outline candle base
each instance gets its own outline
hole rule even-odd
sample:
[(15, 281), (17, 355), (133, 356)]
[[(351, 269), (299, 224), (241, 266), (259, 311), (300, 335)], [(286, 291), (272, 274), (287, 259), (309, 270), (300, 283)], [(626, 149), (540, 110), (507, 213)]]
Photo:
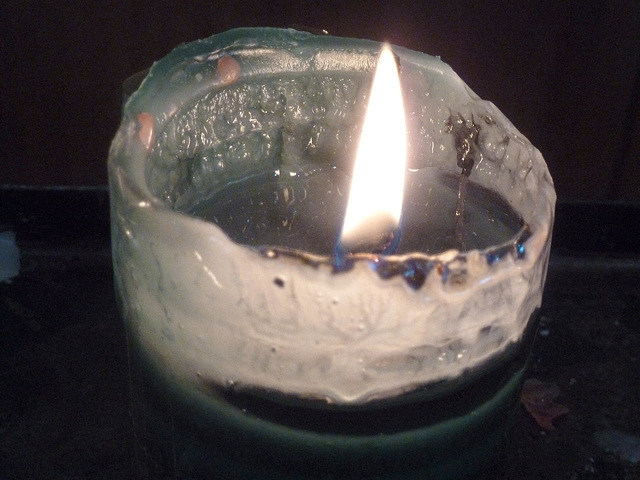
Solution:
[(130, 357), (132, 381), (132, 404), (138, 478), (221, 479), (394, 479), (452, 479), (475, 478), (498, 463), (503, 452), (517, 411), (518, 399), (537, 322), (533, 318), (522, 342), (518, 344), (507, 358), (492, 364), (466, 385), (456, 385), (449, 393), (443, 384), (436, 398), (427, 398), (419, 390), (407, 396), (354, 406), (321, 405), (313, 401), (276, 396), (272, 393), (216, 387), (206, 389), (185, 387), (164, 377), (130, 337)]

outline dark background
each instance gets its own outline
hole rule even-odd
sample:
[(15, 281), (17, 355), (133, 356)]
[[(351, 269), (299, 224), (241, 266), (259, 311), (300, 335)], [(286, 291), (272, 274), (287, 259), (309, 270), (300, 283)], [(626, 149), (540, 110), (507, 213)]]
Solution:
[(549, 164), (561, 200), (640, 200), (638, 161), (640, 157), (640, 1), (566, 1), (548, 0), (508, 2), (403, 1), (388, 2), (333, 0), (306, 2), (291, 0), (253, 1), (169, 1), (149, 0), (142, 2), (69, 0), (62, 2), (23, 0), (4, 0), (0, 6), (0, 72), (1, 123), (0, 184), (55, 185), (105, 185), (108, 146), (118, 126), (122, 80), (167, 54), (175, 45), (241, 26), (284, 26), (299, 24), (327, 29), (331, 34), (384, 40), (442, 57), (481, 97), (493, 101), (542, 152)]
[[(0, 185), (105, 185), (107, 149), (119, 123), (122, 81), (168, 53), (175, 45), (241, 26), (283, 26), (298, 24), (324, 28), (336, 35), (384, 40), (443, 57), (480, 96), (493, 101), (546, 156), (561, 200), (554, 232), (554, 247), (542, 312), (545, 335), (538, 338), (529, 375), (558, 385), (569, 414), (557, 422), (555, 432), (543, 432), (522, 409), (501, 479), (637, 479), (640, 467), (606, 452), (593, 443), (593, 433), (609, 427), (640, 435), (639, 392), (640, 294), (638, 284), (638, 241), (627, 232), (638, 231), (640, 211), (640, 1), (586, 0), (490, 1), (362, 1), (216, 1), (0, 0)], [(21, 274), (10, 283), (0, 283), (0, 479), (132, 478), (133, 435), (131, 430), (127, 354), (114, 294), (109, 241), (107, 191), (0, 189), (0, 225), (15, 227), (23, 256)], [(573, 204), (572, 200), (635, 200), (635, 205)]]

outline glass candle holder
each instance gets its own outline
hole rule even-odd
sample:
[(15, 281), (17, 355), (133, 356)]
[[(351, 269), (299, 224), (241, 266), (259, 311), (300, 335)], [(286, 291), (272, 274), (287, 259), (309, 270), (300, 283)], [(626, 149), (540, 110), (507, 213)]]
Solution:
[[(132, 407), (137, 446), (137, 474), (142, 477), (287, 479), (292, 478), (428, 478), (457, 479), (476, 474), (495, 462), (505, 444), (535, 330), (548, 261), (555, 202), (553, 184), (542, 156), (492, 103), (479, 99), (448, 65), (434, 57), (394, 46), (407, 116), (408, 166), (400, 239), (394, 254), (363, 253), (335, 255), (359, 133), (381, 44), (372, 41), (318, 36), (292, 30), (239, 29), (181, 46), (153, 66), (137, 91), (129, 98), (109, 156), (113, 260), (117, 295), (126, 327), (132, 379)], [(467, 195), (463, 223), (455, 223), (459, 195)]]

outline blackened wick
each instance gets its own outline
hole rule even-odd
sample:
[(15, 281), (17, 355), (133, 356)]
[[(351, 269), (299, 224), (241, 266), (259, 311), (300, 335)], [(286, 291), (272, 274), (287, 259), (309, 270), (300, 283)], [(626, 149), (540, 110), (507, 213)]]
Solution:
[[(447, 126), (449, 131), (454, 135), (454, 142), (456, 149), (458, 167), (462, 169), (460, 176), (455, 216), (455, 235), (461, 251), (465, 251), (466, 247), (464, 241), (464, 212), (467, 193), (467, 183), (475, 162), (475, 158), (478, 145), (480, 126), (476, 124), (473, 118), (469, 121), (465, 120), (460, 114), (455, 115), (451, 114)], [(487, 123), (491, 122), (491, 118), (486, 118)]]

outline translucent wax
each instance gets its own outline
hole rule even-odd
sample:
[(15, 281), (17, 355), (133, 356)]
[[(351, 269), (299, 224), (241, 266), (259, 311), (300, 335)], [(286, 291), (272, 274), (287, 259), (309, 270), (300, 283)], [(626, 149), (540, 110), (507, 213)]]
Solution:
[[(522, 379), (546, 275), (555, 203), (553, 183), (541, 154), (492, 103), (479, 99), (450, 67), (437, 58), (395, 46), (407, 115), (409, 171), (398, 253), (386, 256), (368, 253), (348, 254), (336, 270), (333, 250), (371, 80), (381, 45), (375, 42), (315, 35), (279, 29), (240, 29), (182, 46), (154, 65), (140, 87), (129, 99), (109, 156), (114, 275), (129, 342), (134, 387), (143, 400), (134, 413), (148, 453), (157, 447), (161, 475), (189, 478), (241, 478), (461, 478), (476, 471), (500, 451)], [(470, 169), (463, 250), (452, 233), (461, 145), (467, 145), (474, 162)]]

